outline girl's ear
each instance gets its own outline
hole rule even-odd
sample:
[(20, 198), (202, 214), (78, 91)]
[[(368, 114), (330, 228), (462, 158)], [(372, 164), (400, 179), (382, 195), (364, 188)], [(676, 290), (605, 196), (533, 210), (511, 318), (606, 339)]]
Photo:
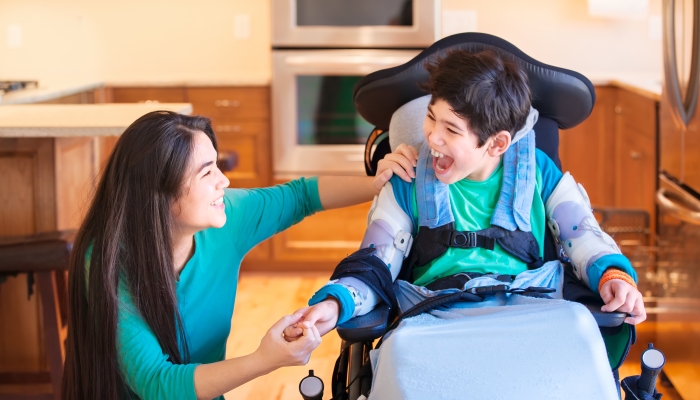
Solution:
[(490, 144), (488, 150), (489, 155), (493, 157), (498, 157), (505, 153), (509, 147), (511, 143), (511, 134), (507, 131), (503, 130), (498, 132), (490, 138), (491, 143)]

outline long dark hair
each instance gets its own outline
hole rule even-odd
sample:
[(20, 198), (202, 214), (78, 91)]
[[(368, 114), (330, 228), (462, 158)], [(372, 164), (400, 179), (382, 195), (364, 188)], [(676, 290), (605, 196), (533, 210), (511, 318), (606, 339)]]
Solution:
[(86, 216), (77, 234), (69, 266), (69, 322), (62, 399), (93, 399), (118, 400), (127, 390), (120, 372), (116, 346), (118, 313), (118, 286), (120, 281), (126, 284), (137, 310), (152, 330), (171, 362), (180, 364), (188, 362), (189, 352), (177, 304), (171, 235), (171, 206), (181, 194), (196, 134), (203, 131), (217, 149), (217, 143), (209, 119), (202, 117), (188, 116), (166, 111), (156, 111), (144, 115), (128, 127), (118, 140), (105, 168)]

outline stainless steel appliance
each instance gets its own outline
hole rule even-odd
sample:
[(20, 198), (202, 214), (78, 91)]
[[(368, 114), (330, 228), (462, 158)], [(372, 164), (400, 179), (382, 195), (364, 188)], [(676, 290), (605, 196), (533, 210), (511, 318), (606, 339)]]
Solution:
[(37, 81), (0, 81), (0, 100), (2, 100), (2, 96), (6, 93), (13, 91), (20, 90), (27, 88), (35, 88), (39, 85)]
[(364, 175), (363, 150), (366, 139), (373, 127), (366, 123), (357, 112), (353, 103), (353, 87), (361, 77), (377, 70), (399, 65), (408, 61), (438, 39), (440, 0), (359, 0), (355, 1), (333, 0), (273, 0), (272, 105), (273, 168), (275, 179), (285, 179), (322, 173), (329, 174)]
[(274, 47), (357, 48), (419, 48), (429, 46), (436, 40), (439, 28), (440, 6), (439, 0), (301, 0), (273, 0), (273, 25), (272, 42)]
[(700, 0), (663, 0), (664, 37), (664, 60), (665, 78), (660, 109), (660, 164), (659, 187), (656, 198), (659, 209), (658, 240), (655, 258), (656, 269), (654, 279), (657, 284), (657, 320), (656, 345), (666, 353), (667, 359), (664, 372), (683, 399), (700, 399), (700, 114), (698, 110), (698, 93), (700, 81)]
[(272, 108), (273, 112), (273, 165), (275, 177), (282, 179), (322, 173), (337, 174), (364, 175), (364, 144), (373, 127), (359, 116), (353, 104), (353, 87), (362, 76), (377, 70), (403, 64), (418, 54), (418, 50), (367, 50), (353, 49), (335, 50), (278, 50), (273, 52)]

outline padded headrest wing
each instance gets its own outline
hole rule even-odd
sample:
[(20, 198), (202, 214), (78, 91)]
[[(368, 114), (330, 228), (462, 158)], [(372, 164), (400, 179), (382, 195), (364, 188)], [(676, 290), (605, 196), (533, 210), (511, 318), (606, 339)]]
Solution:
[(461, 49), (477, 52), (488, 49), (496, 51), (505, 58), (521, 63), (527, 72), (532, 96), (532, 106), (539, 111), (541, 117), (549, 118), (557, 122), (559, 128), (566, 129), (576, 126), (589, 116), (595, 102), (595, 93), (592, 83), (584, 76), (576, 72), (544, 64), (530, 57), (509, 42), (492, 35), (471, 32), (453, 35), (439, 40), (410, 61), (399, 66), (374, 72), (360, 79), (354, 88), (354, 101), (356, 109), (364, 119), (378, 128), (386, 130), (394, 112), (405, 103), (428, 94), (420, 88), (420, 84), (428, 81), (428, 73), (424, 66), (427, 61), (436, 59), (452, 50)]

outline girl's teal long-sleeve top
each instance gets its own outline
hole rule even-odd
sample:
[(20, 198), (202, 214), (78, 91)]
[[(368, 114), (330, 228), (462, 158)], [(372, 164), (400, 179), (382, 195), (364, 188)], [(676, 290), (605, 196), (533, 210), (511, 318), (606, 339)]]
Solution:
[(172, 364), (164, 353), (152, 331), (136, 310), (126, 284), (120, 283), (118, 295), (120, 301), (117, 332), (117, 348), (120, 370), (132, 394), (142, 399), (196, 399), (194, 380), (194, 370), (198, 364), (224, 360), (227, 338), (230, 332), (240, 265), (245, 254), (257, 244), (322, 209), (318, 191), (317, 178), (303, 179), (264, 189), (226, 189), (224, 201), (227, 220), (223, 228), (212, 228), (201, 231), (194, 236), (195, 248), (194, 253), (181, 272), (176, 288), (179, 311), (182, 319), (190, 355), (190, 364)]

